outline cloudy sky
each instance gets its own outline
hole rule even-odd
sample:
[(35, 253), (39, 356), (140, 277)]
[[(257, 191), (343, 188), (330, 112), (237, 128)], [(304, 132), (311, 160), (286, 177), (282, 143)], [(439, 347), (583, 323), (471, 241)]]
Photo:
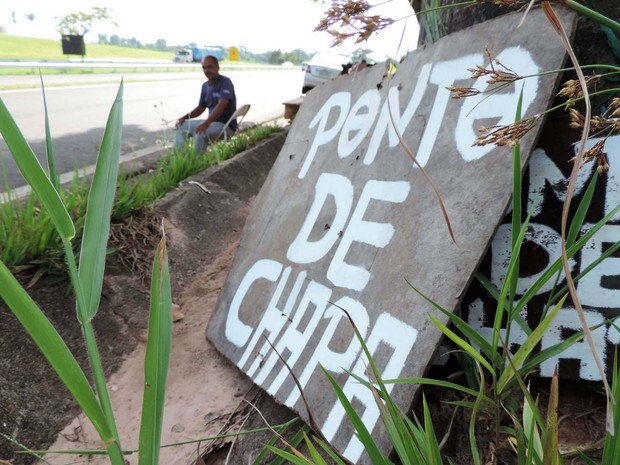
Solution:
[[(86, 35), (86, 42), (96, 42), (98, 33), (116, 34), (124, 38), (134, 37), (144, 43), (152, 43), (159, 39), (164, 39), (168, 45), (183, 45), (193, 42), (202, 45), (244, 46), (255, 53), (279, 49), (285, 52), (298, 48), (308, 52), (323, 50), (329, 47), (332, 38), (326, 33), (312, 32), (331, 4), (329, 0), (238, 0), (208, 1), (188, 0), (177, 2), (136, 2), (125, 0), (64, 0), (60, 2), (51, 2), (47, 0), (1, 0), (0, 5), (0, 26), (4, 26), (9, 34), (46, 38), (59, 38), (55, 26), (60, 15), (77, 12), (90, 12), (92, 6), (109, 7), (118, 27), (107, 25), (95, 28)], [(368, 45), (358, 45), (348, 44), (348, 48), (371, 48), (381, 54), (395, 57), (415, 48), (417, 33), (417, 23), (414, 17), (394, 24), (371, 40)], [(375, 7), (371, 10), (371, 14), (380, 14), (399, 19), (411, 14), (407, 0), (369, 0)], [(404, 30), (404, 47), (397, 48)], [(26, 19), (29, 14), (35, 15), (33, 22)]]

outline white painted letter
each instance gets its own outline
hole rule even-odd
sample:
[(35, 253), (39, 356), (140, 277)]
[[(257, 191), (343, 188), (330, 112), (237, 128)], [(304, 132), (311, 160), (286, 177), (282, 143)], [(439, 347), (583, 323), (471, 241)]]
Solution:
[(423, 168), (429, 160), (433, 148), (436, 142), (437, 136), (442, 125), (445, 113), (450, 97), (450, 92), (445, 88), (455, 83), (455, 81), (469, 78), (471, 74), (468, 69), (473, 63), (482, 59), (482, 55), (478, 54), (471, 54), (452, 60), (438, 63), (434, 67), (430, 78), (430, 82), (438, 86), (436, 97), (419, 147), (416, 154), (416, 160)]
[[(380, 96), (377, 89), (370, 89), (360, 96), (353, 106), (344, 124), (339, 138), (338, 147), (338, 157), (344, 158), (350, 155), (359, 145), (368, 133), (374, 122), (380, 102)], [(350, 137), (351, 133), (358, 132), (351, 139)], [(367, 110), (362, 113), (361, 110), (365, 108)]]
[[(306, 218), (298, 234), (289, 247), (287, 253), (287, 258), (296, 263), (303, 264), (316, 262), (327, 254), (337, 239), (340, 232), (344, 229), (353, 201), (353, 186), (347, 178), (338, 174), (322, 173), (317, 182), (315, 188), (315, 198)], [(309, 237), (328, 195), (333, 195), (335, 202), (336, 210), (335, 215), (325, 235), (320, 240), (309, 242)]]
[[(620, 278), (620, 258), (609, 256), (592, 269), (578, 282), (578, 288), (581, 304), (598, 308), (618, 308), (620, 291), (615, 284), (605, 284), (605, 280), (613, 280), (616, 284)], [(620, 226), (608, 224), (602, 227), (586, 244), (581, 250), (581, 270), (585, 269), (601, 256), (606, 251), (606, 243), (609, 247), (620, 239)]]
[(247, 272), (243, 278), (232, 300), (227, 317), (225, 329), (225, 335), (229, 341), (238, 347), (244, 346), (247, 342), (253, 330), (253, 328), (245, 324), (240, 320), (239, 315), (240, 307), (247, 293), (254, 282), (261, 278), (274, 282), (279, 278), (283, 265), (275, 260), (263, 259), (256, 262)]
[[(316, 115), (308, 127), (311, 129), (318, 125), (318, 129), (308, 153), (300, 170), (298, 177), (300, 179), (304, 178), (307, 173), (319, 147), (331, 141), (337, 134), (340, 130), (349, 112), (351, 96), (349, 92), (337, 92), (330, 97)], [(334, 125), (330, 128), (326, 129), (328, 119), (332, 108), (338, 107), (340, 112)]]
[[(342, 352), (336, 352), (330, 349), (329, 345), (341, 320), (345, 319), (345, 324), (351, 326), (342, 309), (346, 310), (353, 320), (363, 339), (365, 339), (369, 324), (369, 316), (364, 306), (356, 300), (344, 296), (326, 310), (323, 317), (330, 320), (320, 340), (316, 345), (313, 354), (305, 366), (304, 370), (299, 378), (300, 385), (304, 388), (312, 375), (323, 376), (323, 372), (315, 373), (316, 368), (320, 365), (324, 368), (335, 373), (343, 373), (345, 369), (350, 369), (361, 350), (361, 346), (351, 327), (351, 340), (347, 348)], [(296, 386), (284, 403), (292, 408), (301, 395)]]
[(334, 285), (360, 291), (365, 287), (370, 278), (370, 273), (362, 267), (348, 264), (344, 261), (347, 253), (353, 242), (365, 243), (380, 248), (385, 247), (390, 241), (394, 233), (394, 227), (389, 223), (381, 223), (364, 221), (363, 217), (372, 199), (395, 203), (402, 203), (406, 198), (410, 190), (410, 184), (404, 181), (382, 181), (370, 180), (366, 184), (339, 245), (328, 269), (327, 277)]
[(284, 269), (278, 283), (277, 287), (261, 320), (258, 326), (255, 330), (250, 342), (247, 346), (241, 359), (237, 362), (237, 366), (242, 369), (250, 357), (250, 356), (255, 355), (252, 365), (246, 372), (250, 377), (257, 370), (270, 348), (269, 342), (264, 341), (259, 351), (255, 354), (255, 348), (259, 344), (259, 340), (263, 335), (268, 336), (270, 341), (274, 341), (279, 335), (286, 322), (288, 321), (293, 308), (305, 279), (307, 273), (304, 271), (300, 272), (287, 298), (286, 303), (283, 309), (278, 308), (278, 304), (288, 281), (291, 271), (291, 266)]
[[(565, 201), (569, 178), (564, 174), (548, 156), (543, 149), (537, 148), (532, 154), (529, 164), (528, 210), (531, 214), (533, 218), (541, 213), (546, 190), (548, 184), (557, 199), (563, 202)], [(579, 170), (574, 190), (574, 196), (579, 195), (588, 181), (592, 174), (590, 169), (584, 169)]]
[[(296, 310), (289, 325), (285, 329), (280, 339), (274, 344), (278, 353), (283, 354), (288, 353), (286, 360), (287, 364), (292, 368), (306, 348), (329, 302), (332, 290), (315, 281), (310, 281)], [(272, 351), (261, 370), (254, 380), (257, 384), (262, 384), (270, 373), (272, 369), (279, 360), (277, 353)], [(275, 394), (282, 384), (290, 374), (287, 368), (282, 364), (278, 374), (266, 390), (271, 394)], [(310, 317), (306, 324), (301, 322), (308, 311)]]
[[(581, 340), (563, 350), (558, 356), (546, 360), (540, 364), (540, 375), (544, 377), (552, 377), (559, 359), (580, 360), (580, 368), (579, 375), (581, 379), (592, 381), (600, 381), (601, 377), (594, 357), (586, 341)], [(575, 309), (571, 307), (563, 307), (541, 341), (541, 351), (560, 343), (567, 339), (563, 332), (567, 331), (576, 332), (582, 330), (579, 318)], [(591, 331), (597, 352), (605, 360), (606, 354), (606, 328), (602, 324), (606, 320), (598, 311), (586, 311), (585, 315), (588, 326), (602, 325)]]
[(388, 96), (383, 105), (364, 158), (364, 164), (369, 165), (374, 161), (381, 141), (387, 130), (389, 137), (388, 139), (390, 147), (394, 147), (400, 142), (396, 131), (403, 135), (417, 110), (427, 87), (432, 64), (428, 63), (421, 68), (415, 88), (407, 107), (401, 116), (400, 111), (399, 90), (398, 86), (394, 86), (389, 89)]

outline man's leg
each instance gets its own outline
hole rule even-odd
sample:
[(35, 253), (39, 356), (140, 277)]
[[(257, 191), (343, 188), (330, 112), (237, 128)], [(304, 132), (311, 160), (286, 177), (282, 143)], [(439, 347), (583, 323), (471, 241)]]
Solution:
[(228, 127), (224, 133), (222, 131), (226, 123), (218, 122), (212, 122), (209, 126), (205, 132), (204, 135), (207, 142), (212, 142), (218, 140), (223, 139), (225, 134), (229, 137), (233, 135), (235, 131), (233, 131)]
[[(187, 138), (195, 136), (195, 129), (205, 120), (186, 120), (180, 127), (176, 129), (175, 143), (174, 147), (182, 150), (186, 147), (185, 146)], [(196, 138), (196, 145), (198, 145), (201, 138)]]

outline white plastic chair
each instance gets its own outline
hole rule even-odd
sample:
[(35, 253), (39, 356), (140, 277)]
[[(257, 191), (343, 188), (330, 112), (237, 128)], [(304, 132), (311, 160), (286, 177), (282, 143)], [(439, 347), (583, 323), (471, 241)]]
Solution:
[(229, 119), (226, 123), (222, 130), (219, 134), (217, 140), (221, 139), (223, 135), (223, 139), (226, 140), (228, 138), (226, 129), (228, 128), (232, 120), (236, 118), (240, 118), (237, 123), (239, 128), (245, 116), (250, 109), (251, 105), (249, 104), (244, 104), (237, 108), (237, 109)]

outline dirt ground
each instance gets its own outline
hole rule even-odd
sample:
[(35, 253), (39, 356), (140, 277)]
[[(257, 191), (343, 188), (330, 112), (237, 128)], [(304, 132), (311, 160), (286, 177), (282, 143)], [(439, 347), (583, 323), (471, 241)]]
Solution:
[[(238, 244), (238, 233), (229, 236), (229, 244), (209, 267), (195, 276), (194, 283), (174, 298), (184, 316), (177, 315), (178, 321), (174, 322), (172, 349), (163, 431), (162, 444), (171, 444), (218, 435), (229, 415), (235, 411), (252, 385), (231, 363), (221, 357), (212, 345), (204, 339), (204, 331)], [(137, 449), (143, 384), (143, 369), (145, 346), (145, 338), (141, 338), (137, 347), (123, 362), (119, 370), (108, 380), (121, 439), (125, 448)], [(80, 415), (62, 431), (50, 450), (99, 448), (100, 444), (97, 434), (84, 416)], [(188, 464), (197, 458), (197, 450), (204, 450), (204, 444), (191, 443), (187, 445), (164, 448), (161, 453), (161, 464)], [(59, 455), (45, 458), (55, 464), (67, 463), (67, 457)], [(107, 458), (88, 460), (93, 464), (108, 463)], [(137, 464), (137, 455), (127, 457), (128, 464)]]
[[(167, 234), (174, 303), (178, 305), (175, 315), (162, 444), (176, 444), (216, 435), (226, 428), (233, 430), (242, 417), (236, 410), (247, 408), (244, 399), (254, 399), (253, 385), (234, 365), (222, 357), (205, 338), (205, 329), (232, 260), (253, 198), (260, 188), (286, 137), (284, 131), (230, 161), (192, 178), (157, 203), (156, 207), (112, 229), (112, 245), (127, 247), (120, 255), (124, 263), (114, 260), (105, 281), (101, 309), (94, 321), (105, 366), (110, 375), (108, 384), (124, 449), (137, 449), (143, 384), (143, 370), (148, 304), (148, 288), (140, 276), (148, 270), (157, 239), (157, 225), (163, 218)], [(65, 389), (9, 311), (2, 306), (0, 315), (0, 432), (31, 449), (100, 449), (101, 444), (89, 421), (80, 415)], [(47, 314), (82, 366), (86, 366), (82, 340), (67, 282), (48, 276), (30, 289), (34, 299)], [(162, 449), (160, 464), (188, 464), (209, 449), (209, 440)], [(32, 462), (31, 456), (14, 453), (21, 447), (0, 436), (0, 459), (19, 464)], [(45, 460), (55, 464), (82, 462), (108, 463), (103, 457), (47, 454)], [(137, 463), (137, 455), (128, 455), (127, 464)]]

